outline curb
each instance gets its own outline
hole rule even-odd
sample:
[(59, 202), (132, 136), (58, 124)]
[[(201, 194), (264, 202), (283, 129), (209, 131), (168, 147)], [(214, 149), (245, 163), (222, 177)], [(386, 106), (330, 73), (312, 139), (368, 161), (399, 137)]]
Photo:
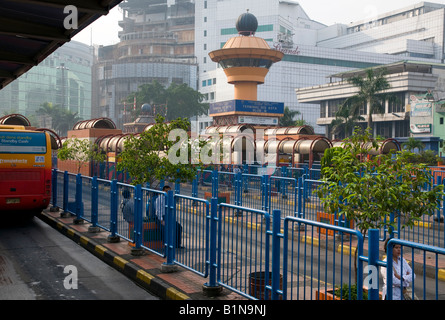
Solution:
[(44, 212), (41, 213), (35, 216), (40, 219), (87, 250), (106, 263), (125, 275), (133, 281), (140, 285), (151, 293), (156, 295), (163, 300), (191, 300), (192, 298), (187, 295), (156, 276), (151, 274), (136, 264), (124, 258), (93, 240), (83, 235), (79, 232), (59, 222), (55, 219)]

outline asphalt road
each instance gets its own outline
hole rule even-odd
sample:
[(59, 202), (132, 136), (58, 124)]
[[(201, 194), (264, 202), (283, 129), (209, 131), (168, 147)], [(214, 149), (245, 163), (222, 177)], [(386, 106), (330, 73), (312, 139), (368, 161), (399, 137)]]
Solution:
[(155, 296), (151, 294), (99, 259), (37, 218), (25, 221), (8, 221), (0, 220), (0, 300), (160, 300)]

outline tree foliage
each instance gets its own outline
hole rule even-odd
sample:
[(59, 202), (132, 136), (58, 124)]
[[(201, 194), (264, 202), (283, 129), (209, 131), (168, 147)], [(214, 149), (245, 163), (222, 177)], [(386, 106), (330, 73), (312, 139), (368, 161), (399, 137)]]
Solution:
[[(424, 215), (432, 215), (439, 206), (443, 195), (443, 185), (433, 186), (433, 181), (431, 173), (423, 163), (412, 163), (407, 160), (413, 154), (405, 150), (376, 156), (371, 154), (372, 150), (378, 148), (378, 142), (373, 138), (369, 128), (364, 131), (358, 127), (352, 136), (344, 141), (344, 148), (334, 148), (326, 165), (322, 169), (322, 184), (316, 191), (326, 212), (345, 218), (349, 221), (353, 221), (355, 227), (365, 236), (369, 229), (389, 228), (390, 231), (396, 228), (396, 220), (390, 221), (391, 214), (400, 221), (401, 228), (410, 227)], [(355, 250), (355, 269), (357, 278), (357, 250)]]
[(344, 138), (352, 134), (356, 125), (358, 121), (365, 120), (360, 114), (360, 103), (363, 104), (363, 102), (357, 101), (361, 99), (354, 97), (346, 100), (339, 108), (335, 115), (335, 119), (331, 122), (332, 130), (332, 134)]
[(403, 143), (402, 146), (405, 149), (409, 150), (410, 152), (414, 152), (414, 151), (416, 148), (420, 150), (418, 151), (423, 151), (425, 147), (425, 145), (419, 140), (412, 137), (409, 137), (406, 142)]
[(55, 105), (49, 102), (44, 102), (37, 111), (37, 115), (46, 115), (51, 118), (52, 128), (58, 135), (63, 136), (67, 136), (67, 131), (71, 129), (78, 121), (83, 120), (78, 116), (77, 112), (72, 112), (69, 110), (61, 108), (59, 105)]
[(357, 108), (366, 105), (368, 117), (368, 128), (372, 128), (372, 114), (380, 114), (384, 113), (384, 102), (387, 98), (392, 100), (394, 96), (384, 93), (391, 87), (385, 76), (386, 70), (384, 69), (379, 70), (367, 69), (365, 76), (357, 76), (347, 79), (349, 83), (358, 88), (358, 93), (350, 98), (346, 99), (346, 104), (350, 104), (352, 106), (351, 110), (357, 111)]
[(100, 152), (97, 145), (87, 139), (80, 139), (76, 137), (72, 137), (74, 138), (69, 138), (63, 143), (62, 148), (59, 149), (57, 155), (60, 160), (71, 160), (77, 162), (77, 173), (80, 173), (81, 168), (90, 161), (94, 161), (101, 162), (105, 161), (106, 155)]
[[(154, 109), (156, 114), (163, 116), (168, 121), (176, 119), (180, 117), (187, 118), (194, 116), (206, 114), (210, 105), (203, 103), (204, 95), (188, 86), (187, 84), (177, 84), (173, 83), (167, 88), (155, 80), (151, 83), (145, 84), (140, 86), (137, 92), (132, 94), (127, 97), (126, 101), (129, 105), (133, 105), (134, 101), (134, 97), (136, 97), (136, 105), (140, 106), (145, 103), (150, 104)], [(131, 112), (135, 119), (140, 112), (140, 107), (137, 108)]]
[[(130, 176), (134, 185), (148, 183), (153, 188), (159, 181), (164, 179), (168, 181), (173, 182), (178, 179), (182, 182), (188, 182), (193, 180), (196, 175), (196, 168), (190, 162), (191, 147), (188, 137), (171, 135), (173, 131), (188, 133), (190, 124), (188, 120), (183, 118), (179, 118), (168, 123), (164, 122), (164, 117), (158, 115), (156, 119), (156, 123), (147, 131), (142, 132), (139, 136), (130, 136), (124, 143), (124, 147), (117, 165), (117, 170), (127, 171)], [(174, 147), (182, 144), (186, 144), (186, 151), (185, 161), (179, 162), (169, 160), (169, 153)], [(176, 151), (171, 151), (175, 154), (184, 151), (179, 147)]]
[(330, 160), (332, 165), (323, 167), (323, 184), (317, 192), (327, 212), (339, 215), (345, 215), (346, 219), (352, 220), (358, 229), (365, 235), (369, 228), (396, 227), (389, 219), (390, 214), (394, 213), (397, 218), (403, 218), (403, 227), (412, 225), (424, 215), (431, 215), (436, 210), (443, 195), (443, 185), (434, 186), (431, 174), (424, 164), (418, 163), (410, 163), (408, 159), (411, 153), (405, 150), (391, 153), (385, 155), (371, 156), (371, 150), (378, 148), (377, 141), (373, 139), (370, 130), (362, 131), (358, 128), (351, 137), (345, 140), (344, 148), (335, 148)]
[[(297, 122), (298, 121), (294, 119), (295, 117), (301, 114), (300, 111), (296, 110), (292, 110), (288, 107), (287, 106), (284, 108), (284, 112), (283, 116), (279, 119), (279, 126), (284, 127), (297, 126)], [(302, 124), (301, 119), (298, 123), (299, 124), (301, 125)]]

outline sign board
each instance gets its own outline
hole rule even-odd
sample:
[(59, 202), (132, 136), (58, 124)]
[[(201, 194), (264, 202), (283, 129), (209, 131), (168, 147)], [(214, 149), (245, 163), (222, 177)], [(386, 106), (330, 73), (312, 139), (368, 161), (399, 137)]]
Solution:
[(430, 124), (412, 124), (411, 123), (410, 128), (411, 133), (415, 134), (432, 133), (432, 125)]
[(284, 103), (272, 102), (261, 101), (243, 100), (230, 100), (228, 101), (218, 102), (210, 104), (209, 112), (209, 116), (220, 116), (229, 115), (244, 114), (242, 115), (250, 114), (254, 115), (275, 116), (282, 116), (284, 113)]
[(251, 116), (239, 116), (238, 119), (238, 123), (241, 124), (245, 123), (247, 124), (266, 125), (278, 125), (279, 118), (277, 117), (271, 117)]

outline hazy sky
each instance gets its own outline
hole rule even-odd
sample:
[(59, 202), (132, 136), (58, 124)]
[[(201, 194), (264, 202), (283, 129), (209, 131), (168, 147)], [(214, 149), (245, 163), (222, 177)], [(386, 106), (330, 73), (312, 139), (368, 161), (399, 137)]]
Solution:
[[(366, 19), (372, 20), (377, 15), (419, 3), (422, 0), (299, 0), (299, 2), (306, 13), (311, 19), (329, 25), (336, 23), (342, 23), (347, 24), (351, 22)], [(118, 31), (122, 29), (118, 25), (118, 21), (122, 19), (122, 15), (117, 6), (106, 16), (101, 17), (80, 33), (73, 39), (88, 44), (110, 45), (118, 42)], [(429, 2), (445, 4), (445, 0), (432, 0)]]

